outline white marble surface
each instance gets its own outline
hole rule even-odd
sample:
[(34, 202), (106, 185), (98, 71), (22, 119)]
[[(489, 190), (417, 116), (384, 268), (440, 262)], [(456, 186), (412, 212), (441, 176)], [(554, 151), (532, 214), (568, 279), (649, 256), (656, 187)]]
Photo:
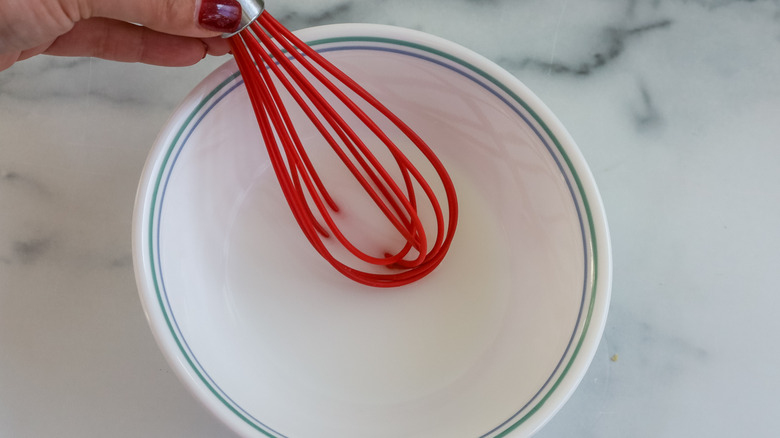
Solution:
[[(488, 56), (518, 76), (552, 108), (578, 141), (600, 186), (611, 225), (614, 256), (613, 300), (604, 338), (589, 373), (568, 404), (537, 436), (544, 437), (772, 437), (780, 434), (780, 269), (780, 1), (717, 0), (286, 0), (268, 3), (271, 11), (293, 29), (316, 24), (355, 21), (405, 25), (449, 38)], [(234, 437), (185, 391), (159, 353), (144, 319), (134, 282), (130, 252), (130, 220), (137, 181), (150, 144), (178, 101), (223, 59), (208, 59), (192, 68), (168, 69), (93, 60), (38, 57), (0, 73), (0, 437)]]

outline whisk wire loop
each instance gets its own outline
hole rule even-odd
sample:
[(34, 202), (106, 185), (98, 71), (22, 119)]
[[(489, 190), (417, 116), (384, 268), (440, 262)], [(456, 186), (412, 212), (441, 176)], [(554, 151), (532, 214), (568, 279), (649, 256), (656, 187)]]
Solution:
[[(401, 260), (409, 252), (406, 247), (396, 254), (392, 256), (382, 258), (374, 257), (360, 250), (355, 246), (344, 236), (336, 225), (328, 211), (321, 204), (316, 203), (324, 220), (332, 231), (336, 239), (353, 254), (368, 263), (386, 265), (391, 265)], [(328, 111), (332, 109), (316, 90), (304, 87), (307, 83), (299, 79), (297, 82), (310, 101), (314, 102), (323, 116), (332, 123), (334, 128), (341, 132), (352, 131), (339, 115)], [(372, 188), (355, 167), (348, 165), (353, 174), (361, 183), (377, 204), (401, 233), (414, 226), (422, 230), (422, 222), (415, 216), (411, 222), (407, 220), (405, 224), (397, 220), (386, 207), (381, 198)], [(290, 93), (306, 111), (311, 119), (326, 136), (324, 128), (310, 109), (299, 95), (297, 90), (290, 83), (279, 71), (279, 66), (272, 62), (268, 66), (283, 83)], [(262, 43), (270, 49), (272, 57), (278, 60), (279, 64), (292, 75), (301, 73), (289, 65), (289, 60), (281, 53), (270, 47), (270, 43), (265, 35), (258, 35)], [(350, 157), (340, 149), (335, 141), (331, 140), (330, 143), (343, 162), (348, 163)], [(286, 132), (292, 135), (296, 145), (301, 145), (293, 126), (289, 125), (284, 127)], [(278, 98), (273, 82), (267, 86), (272, 90), (272, 96)], [(383, 183), (375, 175), (370, 175), (377, 184)], [(276, 107), (286, 114), (283, 105), (279, 105), (277, 100)], [(372, 170), (364, 161), (360, 161), (368, 172)], [(296, 148), (298, 153), (306, 157), (305, 150)], [(265, 63), (270, 62), (266, 53), (262, 52)], [(419, 255), (416, 263), (421, 263), (424, 258)], [(342, 138), (346, 144), (353, 137)], [(267, 79), (267, 72), (261, 70), (261, 74)], [(396, 207), (397, 214), (403, 212), (400, 208)], [(413, 239), (410, 233), (405, 239)], [(386, 196), (388, 190), (382, 190)], [(316, 174), (312, 168), (310, 172)], [(422, 245), (426, 244), (423, 239)]]
[[(457, 222), (457, 200), (451, 179), (438, 158), (417, 134), (364, 89), (275, 20), (266, 10), (249, 27), (230, 39), (233, 53), (245, 83), (273, 167), (283, 193), (299, 226), (316, 251), (345, 276), (363, 284), (379, 287), (397, 286), (410, 283), (427, 275), (440, 263), (450, 246)], [(338, 204), (327, 190), (303, 144), (276, 84), (274, 78), (295, 102), (383, 215), (404, 240), (401, 248), (378, 257), (360, 249), (342, 232), (332, 214), (340, 211)], [(421, 172), (369, 115), (347, 94), (345, 89), (370, 106), (400, 131), (428, 161), (441, 181), (447, 201), (448, 221), (434, 191)], [(341, 103), (386, 149), (394, 162), (401, 180), (397, 182), (379, 159), (314, 83), (319, 84)], [(352, 255), (363, 262), (384, 267), (391, 271), (379, 272), (345, 262), (334, 254), (322, 240), (331, 236)], [(436, 223), (436, 238), (429, 242), (419, 211), (417, 189), (421, 190)]]
[[(258, 116), (259, 127), (263, 136), (268, 143), (273, 143), (273, 147), (268, 147), (269, 157), (274, 168), (280, 170), (276, 175), (284, 193), (292, 191), (301, 192), (300, 185), (295, 181), (299, 178), (295, 158), (289, 155), (292, 148), (288, 147), (282, 148), (288, 153), (287, 162), (291, 164), (291, 176), (281, 170), (285, 167), (284, 161), (276, 144), (274, 129), (283, 129), (284, 125), (279, 120), (285, 110), (270, 110), (267, 105), (273, 105), (272, 92), (267, 85), (269, 83), (252, 76), (247, 76), (244, 81), (248, 91), (254, 95), (262, 97), (251, 101), (253, 107)], [(315, 241), (308, 237), (315, 233), (327, 235), (327, 231), (315, 220), (304, 221), (300, 219), (305, 215), (313, 218), (308, 204), (299, 202), (297, 197), (289, 197), (288, 201), (295, 217), (305, 234), (314, 245)], [(241, 56), (236, 57), (240, 65), (247, 67), (246, 63), (249, 58), (249, 54), (243, 46), (238, 45), (233, 48)], [(284, 142), (292, 141), (292, 137), (283, 134), (278, 137)], [(278, 127), (273, 128), (272, 124)]]
[[(386, 116), (395, 116), (390, 112), (354, 81), (321, 57), (318, 53), (306, 45), (271, 16), (263, 17), (263, 23), (267, 24), (268, 28), (280, 33), (285, 38), (278, 38), (279, 44), (286, 50), (337, 97), (387, 147), (397, 162), (406, 186), (408, 198), (412, 208), (416, 208), (414, 191), (408, 171), (413, 171), (415, 177), (422, 185), (426, 193), (433, 194), (427, 183), (416, 170), (411, 162), (401, 153), (397, 147), (369, 116), (335, 84), (327, 79), (324, 74), (311, 63), (307, 61), (307, 57), (355, 93)], [(373, 173), (374, 169), (379, 172), (382, 180), (386, 182), (397, 193), (395, 182), (387, 173), (384, 168), (376, 159), (372, 152), (343, 119), (339, 119), (339, 126), (343, 127), (349, 135), (352, 144), (344, 139), (345, 144), (364, 170), (369, 173), (373, 181), (395, 209), (397, 214), (402, 216), (402, 212), (393, 201), (383, 186), (379, 182), (379, 178)], [(329, 108), (322, 114), (339, 116), (337, 112), (333, 112), (326, 100), (321, 102)], [(370, 162), (370, 166), (363, 161), (361, 157), (366, 157)], [(432, 202), (437, 202), (435, 196), (431, 196)], [(296, 71), (289, 71), (294, 75), (300, 73)], [(397, 125), (400, 119), (392, 121)], [(355, 147), (361, 152), (356, 152)], [(305, 81), (305, 77), (300, 80)]]
[[(403, 193), (371, 151), (349, 125), (316, 89), (310, 86), (308, 81), (302, 74), (272, 42), (265, 34), (257, 34), (261, 41), (272, 53), (275, 58), (306, 95), (326, 121), (334, 130), (359, 166), (349, 165), (350, 158), (327, 132), (324, 127), (311, 112), (307, 112), (310, 118), (317, 126), (335, 151), (378, 206), (398, 230), (405, 235), (405, 230), (422, 229), (422, 224), (416, 219), (412, 225), (409, 218), (404, 213), (414, 212), (416, 205), (412, 202), (414, 192), (410, 181), (407, 185), (407, 194)], [(336, 86), (330, 81), (291, 45), (285, 39), (278, 39), (279, 44), (336, 96), (368, 127), (387, 145), (395, 147), (390, 140), (366, 114)], [(399, 167), (407, 180), (409, 162), (399, 162)], [(372, 186), (358, 170), (362, 169), (374, 185)], [(402, 203), (409, 198), (408, 205), (399, 206), (398, 200)], [(406, 239), (413, 239), (412, 235), (406, 235)], [(292, 89), (288, 87), (289, 92), (294, 93)], [(388, 202), (383, 202), (379, 195)], [(395, 157), (399, 155), (396, 150)]]
[[(265, 90), (262, 95), (265, 98), (258, 101), (262, 112), (265, 116), (276, 115), (281, 116), (281, 121), (275, 117), (271, 118), (279, 133), (278, 137), (283, 142), (291, 177), (291, 181), (297, 194), (302, 197), (305, 193), (301, 185), (301, 178), (309, 177), (318, 190), (308, 189), (311, 194), (319, 194), (333, 211), (338, 211), (338, 207), (324, 186), (301, 143), (300, 139), (284, 106), (279, 104), (281, 98), (266, 69), (260, 69), (259, 72), (263, 79), (258, 83)], [(269, 65), (274, 68), (275, 66), (269, 55), (265, 53), (256, 41), (250, 40), (250, 45), (257, 45), (256, 50), (250, 51), (252, 57), (258, 65)], [(327, 238), (329, 235), (325, 228), (316, 221), (307, 204), (303, 204), (304, 210), (311, 219), (313, 224), (320, 234)], [(271, 132), (263, 132), (264, 138), (273, 138), (269, 141), (273, 144), (272, 149), (274, 153), (278, 152), (275, 137), (269, 137)], [(321, 205), (318, 197), (313, 200), (320, 210), (325, 210)], [(283, 162), (279, 160), (273, 168), (283, 169)], [(299, 175), (299, 168), (306, 173)], [(304, 178), (304, 184), (309, 186)], [(255, 78), (251, 77), (247, 82)], [(292, 142), (293, 148), (288, 142)]]

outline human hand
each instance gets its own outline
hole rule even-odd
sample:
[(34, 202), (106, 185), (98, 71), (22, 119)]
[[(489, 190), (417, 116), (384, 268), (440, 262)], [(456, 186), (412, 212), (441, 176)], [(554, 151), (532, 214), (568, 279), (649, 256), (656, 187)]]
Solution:
[(179, 66), (192, 65), (208, 55), (223, 55), (229, 52), (229, 44), (219, 35), (235, 31), (240, 24), (241, 8), (237, 0), (0, 0), (0, 72), (17, 62), (39, 54), (66, 56), (87, 56), (127, 62), (138, 62), (167, 66)]

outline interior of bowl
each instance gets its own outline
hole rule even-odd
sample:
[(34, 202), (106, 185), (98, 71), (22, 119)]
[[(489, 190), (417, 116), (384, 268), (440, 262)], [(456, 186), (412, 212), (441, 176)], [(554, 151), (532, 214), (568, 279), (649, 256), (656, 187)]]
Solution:
[(461, 211), (457, 234), (446, 260), (428, 277), (403, 288), (383, 290), (362, 286), (343, 278), (316, 254), (294, 223), (273, 174), (240, 76), (231, 62), (216, 71), (187, 98), (158, 139), (139, 187), (134, 233), (135, 257), (141, 297), (154, 334), (175, 370), (198, 397), (229, 425), (246, 436), (331, 437), (487, 437), (530, 434), (550, 418), (570, 395), (589, 365), (602, 331), (609, 299), (610, 265), (606, 224), (596, 188), (578, 150), (558, 122), (524, 86), (488, 61), (454, 44), (416, 32), (389, 27), (349, 25), (305, 30), (303, 37), (388, 106), (424, 138), (447, 167), (455, 183)]

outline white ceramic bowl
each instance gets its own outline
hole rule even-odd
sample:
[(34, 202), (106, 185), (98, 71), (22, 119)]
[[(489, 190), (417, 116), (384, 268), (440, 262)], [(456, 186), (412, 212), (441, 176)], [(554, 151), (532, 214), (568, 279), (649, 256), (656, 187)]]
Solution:
[(186, 98), (159, 136), (141, 178), (134, 220), (134, 256), (140, 294), (152, 331), (172, 368), (199, 400), (235, 431), (245, 437), (527, 437), (547, 422), (572, 394), (594, 356), (605, 323), (610, 295), (611, 261), (608, 230), (598, 191), (582, 155), (559, 121), (524, 85), (492, 62), (456, 44), (416, 31), (378, 25), (334, 25), (303, 30), (298, 34), (369, 89), (427, 140), (452, 174), (458, 190), (461, 213), (458, 232), (446, 260), (430, 276), (410, 286), (386, 291), (363, 287), (341, 277), (311, 249), (291, 219), (275, 181), (240, 77), (232, 61), (217, 69)]

